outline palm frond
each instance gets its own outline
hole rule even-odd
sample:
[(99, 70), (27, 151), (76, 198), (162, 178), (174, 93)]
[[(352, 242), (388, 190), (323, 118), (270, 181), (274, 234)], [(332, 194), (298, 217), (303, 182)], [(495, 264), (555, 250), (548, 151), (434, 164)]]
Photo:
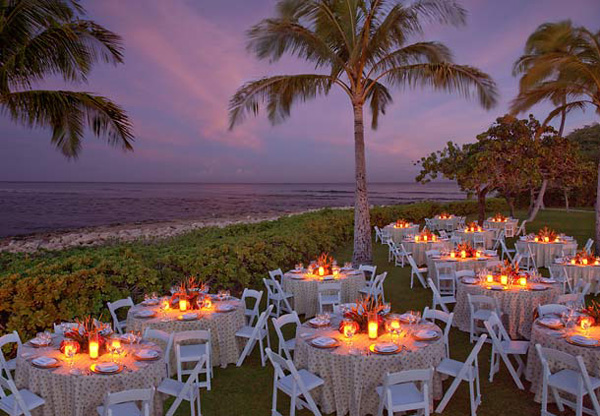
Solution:
[(370, 80), (372, 84), (372, 88), (370, 89), (366, 98), (368, 100), (372, 116), (372, 121), (371, 126), (373, 130), (377, 130), (378, 126), (379, 115), (385, 115), (387, 106), (393, 102), (393, 98), (387, 88), (383, 85), (377, 82)]
[[(546, 125), (553, 119), (559, 115), (563, 114), (567, 114), (574, 110), (585, 110), (586, 107), (590, 105), (595, 105), (592, 101), (586, 100), (581, 100), (579, 101), (573, 101), (557, 107), (551, 111), (547, 117), (543, 122), (542, 125)], [(600, 106), (596, 105), (596, 111), (600, 111)]]

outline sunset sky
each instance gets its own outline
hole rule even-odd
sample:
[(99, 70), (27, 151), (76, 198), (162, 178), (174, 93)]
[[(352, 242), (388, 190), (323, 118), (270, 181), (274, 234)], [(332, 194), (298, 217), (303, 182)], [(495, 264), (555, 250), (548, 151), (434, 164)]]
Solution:
[[(297, 106), (289, 120), (273, 128), (262, 114), (256, 119), (250, 119), (232, 132), (227, 130), (227, 107), (229, 98), (243, 82), (266, 75), (312, 71), (311, 67), (300, 61), (288, 59), (276, 64), (258, 61), (245, 50), (245, 32), (251, 25), (272, 14), (275, 0), (89, 0), (84, 2), (90, 17), (124, 37), (126, 64), (115, 67), (101, 65), (93, 71), (89, 84), (72, 87), (105, 95), (120, 103), (132, 117), (136, 137), (134, 153), (124, 153), (90, 136), (85, 140), (83, 153), (77, 161), (67, 161), (49, 145), (49, 131), (31, 131), (14, 125), (6, 118), (0, 117), (0, 181), (102, 181), (271, 182), (353, 182), (352, 114), (348, 99), (336, 90), (326, 97)], [(394, 92), (394, 104), (380, 123), (380, 130), (366, 132), (369, 181), (413, 181), (416, 170), (412, 161), (442, 147), (447, 140), (470, 142), (497, 117), (505, 113), (517, 90), (517, 79), (511, 75), (512, 64), (521, 53), (526, 37), (542, 22), (570, 19), (595, 31), (600, 29), (600, 0), (463, 0), (469, 15), (467, 27), (428, 27), (424, 39), (443, 41), (454, 51), (456, 63), (473, 65), (491, 74), (497, 83), (501, 95), (498, 107), (488, 112), (458, 96), (424, 90)], [(574, 112), (568, 119), (566, 131), (600, 120), (591, 110), (583, 114)], [(547, 114), (549, 107), (535, 107), (533, 113), (542, 120)], [(49, 87), (60, 88), (61, 82), (52, 82)]]

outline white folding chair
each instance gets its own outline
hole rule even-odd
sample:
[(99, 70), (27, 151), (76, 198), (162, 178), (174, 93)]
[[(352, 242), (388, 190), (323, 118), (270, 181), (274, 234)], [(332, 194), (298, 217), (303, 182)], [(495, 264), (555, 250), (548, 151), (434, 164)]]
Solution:
[(557, 304), (579, 308), (583, 308), (585, 305), (585, 297), (580, 293), (571, 293), (567, 294), (559, 295), (553, 303)]
[(500, 258), (503, 262), (505, 257), (512, 263), (513, 261), (513, 257), (516, 253), (516, 249), (510, 249), (506, 246), (506, 242), (503, 238), (500, 242), (501, 252), (501, 256)]
[[(596, 391), (600, 386), (600, 379), (594, 377), (590, 377), (582, 357), (580, 356), (574, 356), (562, 351), (542, 346), (536, 343), (535, 347), (542, 364), (543, 377), (542, 392), (541, 416), (556, 416), (547, 410), (548, 396), (548, 389), (552, 391), (553, 397), (560, 411), (564, 412), (564, 404), (575, 410), (576, 416), (580, 416), (584, 413), (595, 415), (600, 415), (600, 406), (596, 395)], [(583, 398), (588, 395), (593, 405), (593, 409), (588, 409), (583, 406)], [(576, 396), (576, 402), (560, 397), (559, 390), (571, 395)], [(561, 369), (553, 373), (551, 369), (556, 369), (557, 367)], [(553, 363), (552, 368), (549, 364), (548, 359)]]
[(322, 416), (310, 393), (314, 389), (324, 384), (323, 380), (315, 375), (304, 369), (298, 371), (291, 359), (286, 359), (267, 348), (266, 353), (274, 368), (274, 375), (271, 416), (282, 416), (277, 410), (277, 400), (278, 390), (280, 390), (290, 397), (290, 416), (294, 416), (297, 407), (305, 407), (309, 410), (316, 416)]
[(481, 249), (485, 249), (486, 247), (485, 235), (482, 233), (476, 232), (478, 233), (474, 233), (473, 238), (473, 247), (476, 248)]
[(525, 235), (526, 235), (526, 226), (527, 220), (523, 220), (521, 224), (518, 228), (514, 236)]
[(537, 267), (534, 253), (533, 253), (529, 244), (526, 244), (523, 249), (517, 252), (520, 254), (521, 260), (518, 262), (521, 269), (530, 270), (537, 270)]
[(455, 246), (464, 242), (464, 240), (462, 236), (462, 234), (453, 233), (450, 238), (450, 242), (451, 242), (453, 246)]
[[(98, 415), (103, 416), (150, 416), (152, 403), (154, 397), (155, 387), (144, 389), (134, 389), (117, 392), (110, 392), (106, 394), (103, 405), (96, 408)], [(137, 402), (141, 403), (141, 410), (138, 406)]]
[[(301, 324), (297, 313), (295, 311), (289, 314), (283, 315), (277, 318), (272, 318), (272, 322), (278, 338), (278, 353), (281, 355), (285, 354), (286, 359), (292, 360), (291, 351), (295, 350), (296, 337)], [(295, 325), (294, 337), (287, 340), (286, 339), (281, 329), (287, 325)]]
[(440, 251), (436, 249), (429, 249), (431, 250), (426, 250), (425, 255), (426, 253), (426, 257), (429, 258), (433, 256), (438, 256), (440, 255)]
[(283, 273), (281, 269), (279, 268), (275, 270), (273, 270), (268, 272), (270, 278), (274, 280), (275, 280), (281, 284), (283, 277)]
[(446, 357), (450, 357), (449, 340), (449, 335), (453, 320), (454, 313), (447, 313), (443, 311), (437, 310), (429, 309), (429, 307), (425, 307), (422, 317), (426, 320), (428, 320), (435, 324), (438, 323), (435, 321), (440, 321), (444, 323), (443, 334), (443, 338), (446, 350)]
[(378, 241), (378, 240), (382, 242), (383, 241), (382, 237), (381, 230), (378, 226), (374, 226), (375, 236), (375, 243), (379, 242)]
[(586, 243), (584, 247), (584, 251), (585, 249), (586, 253), (591, 254), (592, 250), (591, 250), (594, 243), (594, 240), (590, 238), (589, 238)]
[(435, 411), (438, 413), (442, 413), (462, 381), (467, 381), (469, 385), (470, 402), (471, 416), (476, 416), (477, 407), (481, 404), (481, 395), (478, 360), (478, 355), (487, 338), (487, 334), (483, 334), (478, 340), (471, 352), (464, 363), (448, 358), (443, 359), (436, 369), (438, 373), (449, 376), (454, 377), (454, 379), (448, 390), (447, 390)]
[(251, 354), (257, 341), (259, 343), (259, 347), (261, 359), (261, 365), (264, 367), (266, 363), (266, 358), (264, 354), (264, 339), (266, 338), (268, 347), (270, 348), (270, 341), (268, 327), (268, 318), (272, 312), (273, 305), (269, 305), (265, 311), (261, 313), (254, 327), (247, 325), (238, 330), (235, 335), (246, 339), (246, 343), (235, 366), (240, 367), (243, 363), (246, 357)]
[(456, 281), (458, 281), (465, 277), (475, 277), (475, 272), (476, 271), (467, 269), (468, 270), (460, 270), (455, 272), (455, 277)]
[(164, 352), (164, 358), (166, 365), (167, 373), (170, 377), (171, 373), (170, 360), (172, 347), (174, 338), (174, 333), (168, 333), (164, 331), (150, 328), (151, 327), (146, 327), (143, 336), (143, 340), (156, 340), (161, 341)]
[(467, 297), (470, 314), (470, 344), (477, 340), (480, 334), (486, 332), (485, 326), (481, 326), (482, 323), (490, 318), (492, 313), (496, 313), (498, 316), (502, 316), (502, 314), (495, 298), (484, 295), (472, 295), (467, 292)]
[(439, 230), (438, 232), (440, 237), (445, 239), (449, 238), (449, 236), (446, 230)]
[(427, 280), (429, 286), (432, 291), (433, 295), (432, 309), (435, 310), (437, 309), (437, 305), (440, 305), (443, 311), (447, 313), (451, 313), (446, 305), (456, 303), (456, 299), (455, 296), (442, 296), (433, 281), (429, 277)]
[[(256, 318), (258, 320), (260, 303), (263, 295), (263, 291), (259, 291), (251, 289), (245, 288), (243, 292), (241, 300), (245, 307), (245, 314), (246, 320), (248, 325), (252, 326)], [(253, 305), (249, 305), (247, 301), (253, 299), (254, 301)]]
[(341, 296), (342, 286), (341, 282), (322, 282), (324, 283), (319, 283), (317, 287), (318, 293), (319, 309), (319, 313), (323, 313), (323, 306), (332, 306), (332, 310), (335, 305), (341, 304)]
[(11, 333), (3, 335), (0, 339), (0, 353), (1, 357), (4, 362), (6, 371), (8, 375), (8, 378), (12, 380), (12, 376), (10, 372), (16, 370), (16, 358), (8, 360), (4, 356), (2, 350), (5, 345), (12, 344), (16, 344), (17, 351), (21, 347), (22, 343), (19, 335), (16, 330)]
[(542, 318), (543, 317), (547, 315), (556, 315), (560, 317), (562, 313), (568, 310), (567, 306), (566, 306), (562, 304), (546, 304), (544, 305), (538, 305), (538, 317)]
[(166, 377), (161, 383), (156, 390), (161, 393), (175, 397), (175, 400), (170, 407), (165, 416), (174, 416), (183, 400), (190, 402), (190, 411), (191, 416), (201, 416), (200, 387), (197, 380), (200, 371), (205, 367), (207, 357), (203, 356), (196, 364), (190, 373), (186, 383)]
[[(211, 334), (210, 330), (192, 330), (188, 331), (183, 331), (175, 333), (173, 342), (175, 346), (177, 369), (177, 378), (179, 382), (182, 382), (183, 375), (190, 374), (192, 371), (183, 368), (186, 363), (196, 363), (206, 357), (205, 364), (200, 370), (198, 374), (206, 374), (206, 381), (200, 382), (198, 378), (195, 383), (201, 387), (206, 387), (210, 392), (211, 388), (211, 379), (213, 375), (212, 362), (212, 347)], [(194, 343), (187, 343), (190, 341), (201, 341)]]
[(383, 285), (387, 276), (387, 272), (385, 272), (376, 276), (371, 286), (366, 286), (358, 291), (360, 294), (366, 297), (370, 297), (375, 298), (381, 297), (382, 301), (385, 302), (385, 299)]
[(504, 241), (505, 239), (505, 231), (501, 229), (500, 228), (497, 232), (497, 233), (493, 239), (494, 245), (493, 243), (492, 249), (495, 250), (501, 249), (501, 241)]
[(364, 273), (367, 280), (366, 284), (369, 286), (373, 284), (374, 279), (376, 276), (376, 272), (377, 266), (371, 265), (361, 264), (358, 269)]
[(126, 320), (119, 321), (117, 316), (116, 311), (121, 308), (126, 307), (130, 308), (134, 306), (131, 296), (125, 299), (121, 299), (114, 302), (107, 302), (107, 306), (111, 315), (113, 322), (113, 329), (121, 335), (126, 329)]
[[(490, 318), (483, 322), (492, 340), (492, 346), (490, 370), (490, 377), (489, 381), (493, 383), (493, 375), (500, 370), (500, 359), (503, 361), (514, 381), (519, 389), (524, 390), (524, 387), (520, 377), (524, 369), (524, 363), (520, 356), (526, 356), (529, 348), (529, 341), (515, 341), (511, 340), (506, 331), (497, 314), (492, 313)], [(510, 359), (512, 355), (518, 366), (516, 371)]]
[(412, 255), (408, 255), (408, 261), (411, 268), (411, 280), (410, 285), (411, 289), (413, 288), (414, 276), (416, 276), (420, 283), (426, 289), (427, 285), (424, 274), (428, 272), (428, 267), (418, 267)]
[(426, 228), (430, 230), (435, 231), (437, 227), (434, 222), (431, 218), (425, 218), (425, 227), (423, 228)]
[(380, 401), (378, 411), (378, 416), (383, 416), (384, 408), (390, 416), (398, 412), (405, 412), (415, 410), (423, 410), (423, 416), (430, 416), (430, 394), (431, 388), (430, 384), (433, 377), (434, 372), (433, 368), (426, 369), (410, 370), (386, 374), (383, 385), (376, 388), (377, 393), (380, 397)]
[(293, 294), (284, 292), (280, 284), (276, 280), (272, 279), (263, 279), (264, 284), (267, 290), (267, 305), (273, 304), (274, 308), (272, 312), (272, 316), (280, 316), (282, 312), (286, 312), (291, 313), (293, 310), (289, 301), (289, 300), (293, 298)]
[[(4, 378), (0, 370), (0, 389), (2, 392), (2, 396), (0, 396), (0, 409), (10, 416), (31, 416), (31, 411), (45, 404), (45, 400), (27, 389), (18, 389), (12, 379)], [(10, 392), (7, 396), (4, 392), (4, 390)], [(3, 369), (8, 373), (8, 369), (4, 368)]]
[(567, 292), (572, 292), (572, 285), (570, 277), (568, 275), (566, 266), (555, 266), (557, 265), (549, 267), (550, 277), (559, 282), (563, 284), (563, 292), (567, 293)]
[(408, 262), (408, 257), (413, 253), (406, 250), (405, 246), (401, 243), (397, 249), (394, 256), (395, 256), (395, 266), (399, 266), (404, 267), (406, 262)]
[(576, 282), (574, 286), (573, 285), (572, 293), (582, 295), (582, 297), (584, 297), (588, 295), (591, 284), (590, 283), (585, 281), (581, 279)]
[(438, 286), (438, 291), (439, 289), (441, 295), (445, 295), (454, 296), (456, 292), (456, 279), (455, 275), (456, 269), (456, 263), (452, 262), (435, 262), (434, 265), (436, 270)]

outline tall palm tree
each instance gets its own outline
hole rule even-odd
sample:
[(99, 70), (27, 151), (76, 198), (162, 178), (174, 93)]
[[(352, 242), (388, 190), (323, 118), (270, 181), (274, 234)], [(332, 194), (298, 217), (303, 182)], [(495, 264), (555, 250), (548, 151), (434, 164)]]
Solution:
[(230, 116), (231, 128), (241, 122), (248, 113), (258, 114), (260, 104), (265, 104), (271, 122), (276, 123), (286, 118), (295, 102), (311, 99), (318, 95), (327, 95), (334, 85), (346, 93), (352, 104), (354, 119), (355, 176), (354, 251), (353, 260), (355, 264), (372, 261), (372, 251), (365, 157), (363, 109), (367, 103), (372, 113), (371, 127), (376, 130), (380, 113), (384, 114), (392, 99), (388, 86), (410, 88), (429, 86), (450, 92), (457, 92), (468, 97), (476, 94), (482, 107), (491, 108), (496, 102), (496, 86), (488, 75), (473, 67), (453, 64), (450, 50), (440, 42), (426, 41), (409, 43), (409, 39), (422, 34), (424, 23), (433, 21), (445, 24), (465, 24), (466, 11), (453, 0), (418, 0), (410, 3), (399, 0), (278, 0), (275, 17), (265, 19), (250, 29), (248, 48), (260, 59), (278, 60), (286, 53), (315, 64), (318, 73), (274, 76), (250, 82), (242, 86), (230, 100)]
[[(526, 111), (536, 104), (548, 100), (556, 106), (549, 114), (543, 124), (547, 124), (557, 116), (576, 110), (582, 110), (590, 106), (600, 115), (600, 32), (593, 32), (584, 27), (574, 27), (570, 21), (546, 23), (539, 26), (527, 40), (525, 53), (517, 62), (515, 68), (521, 74), (519, 95), (512, 102), (512, 111), (517, 113)], [(599, 159), (596, 210), (596, 252), (600, 255), (600, 161)]]
[(104, 138), (111, 144), (130, 150), (133, 138), (130, 121), (122, 108), (107, 98), (87, 92), (37, 89), (36, 85), (50, 77), (62, 77), (65, 82), (84, 83), (94, 64), (100, 61), (114, 64), (123, 63), (121, 40), (119, 36), (92, 21), (84, 19), (85, 11), (76, 0), (0, 0), (0, 111), (16, 122), (31, 128), (48, 128), (52, 130), (51, 142), (67, 157), (77, 157), (86, 127), (91, 129), (96, 136)]

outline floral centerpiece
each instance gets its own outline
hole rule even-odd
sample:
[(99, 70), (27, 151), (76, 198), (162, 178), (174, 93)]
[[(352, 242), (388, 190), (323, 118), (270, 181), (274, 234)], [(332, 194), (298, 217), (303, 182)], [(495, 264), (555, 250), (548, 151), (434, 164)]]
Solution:
[(403, 219), (398, 219), (395, 224), (394, 227), (395, 228), (410, 228), (412, 225), (412, 223)]
[(456, 245), (455, 249), (450, 252), (450, 258), (477, 258), (481, 255), (480, 251), (473, 248), (470, 243), (461, 243)]
[(482, 227), (480, 226), (475, 222), (470, 222), (465, 229), (465, 232), (479, 232), (483, 231)]
[(544, 243), (552, 242), (556, 242), (558, 241), (558, 237), (557, 233), (553, 230), (549, 229), (546, 225), (543, 229), (539, 230), (537, 234), (534, 238), (535, 243), (536, 242), (546, 242)]
[(600, 325), (600, 304), (593, 299), (590, 304), (586, 307), (581, 309), (581, 312), (585, 315), (579, 318), (582, 319), (586, 318), (592, 320), (591, 325), (593, 326)]
[(507, 260), (505, 260), (504, 264), (497, 267), (493, 270), (488, 273), (486, 277), (486, 283), (500, 282), (503, 285), (508, 285), (512, 283), (517, 283), (522, 286), (527, 286), (527, 275), (520, 271), (519, 268), (518, 263), (514, 265)]
[(78, 344), (77, 352), (88, 352), (89, 340), (93, 338), (97, 339), (101, 351), (106, 344), (106, 340), (105, 336), (109, 335), (112, 331), (110, 325), (95, 319), (90, 316), (86, 316), (83, 320), (76, 319), (75, 321), (77, 325), (65, 332), (64, 335), (67, 340), (61, 341), (60, 350), (63, 351), (65, 346), (68, 344), (74, 345), (74, 342)]
[[(344, 313), (344, 317), (346, 321), (351, 321), (355, 322), (359, 330), (358, 332), (367, 333), (369, 324), (369, 317), (375, 316), (377, 321), (379, 331), (383, 330), (385, 317), (384, 313), (385, 307), (380, 297), (369, 296), (361, 300), (356, 300), (356, 305)], [(338, 329), (342, 333), (344, 333), (344, 322), (343, 320)]]
[(492, 222), (507, 222), (508, 218), (500, 213), (496, 213), (491, 219)]
[(574, 265), (596, 265), (600, 264), (600, 263), (599, 259), (583, 250), (581, 251), (576, 253), (576, 254), (572, 259), (571, 257), (570, 263)]
[(336, 263), (335, 259), (327, 253), (324, 253), (319, 256), (317, 260), (309, 265), (308, 272), (309, 274), (313, 274), (321, 277), (330, 275), (334, 274), (334, 267)]
[[(206, 283), (197, 281), (194, 276), (190, 276), (188, 279), (182, 280), (171, 298), (171, 304), (179, 302), (181, 310), (194, 309), (199, 309), (201, 303), (209, 289), (208, 285)], [(182, 308), (182, 303), (186, 306)]]
[(425, 227), (419, 234), (415, 235), (415, 242), (420, 242), (418, 241), (427, 242), (436, 242), (438, 238), (435, 234)]
[(438, 215), (438, 217), (439, 219), (444, 220), (451, 219), (452, 217), (452, 215), (446, 212), (443, 212)]

